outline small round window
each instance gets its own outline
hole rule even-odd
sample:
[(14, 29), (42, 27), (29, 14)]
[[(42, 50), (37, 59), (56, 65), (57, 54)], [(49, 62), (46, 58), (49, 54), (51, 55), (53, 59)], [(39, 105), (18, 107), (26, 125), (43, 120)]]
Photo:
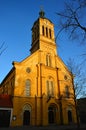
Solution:
[(66, 76), (65, 74), (64, 79), (67, 80), (67, 75)]
[(26, 72), (29, 73), (31, 72), (31, 70), (28, 66), (28, 68), (26, 68)]

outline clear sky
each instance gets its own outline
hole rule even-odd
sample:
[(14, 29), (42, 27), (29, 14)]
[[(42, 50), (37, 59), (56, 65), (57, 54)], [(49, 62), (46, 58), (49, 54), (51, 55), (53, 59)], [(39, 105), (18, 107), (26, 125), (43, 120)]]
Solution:
[[(57, 34), (58, 28), (57, 29), (58, 21), (58, 17), (56, 14), (56, 12), (61, 11), (64, 7), (64, 0), (23, 0), (0, 0), (0, 46), (4, 41), (5, 43), (5, 44), (3, 48), (6, 47), (8, 48), (4, 51), (0, 57), (0, 83), (11, 69), (13, 60), (14, 61), (21, 61), (29, 55), (31, 53), (29, 52), (31, 45), (31, 28), (33, 25), (34, 21), (38, 18), (40, 9), (41, 7), (44, 9), (46, 17), (48, 18), (54, 23), (55, 27), (55, 35)], [(59, 56), (64, 60), (65, 64), (69, 57), (75, 58), (78, 61), (82, 60), (81, 59), (80, 55), (82, 54), (84, 50), (83, 46), (78, 46), (78, 44), (71, 41), (67, 38), (67, 36), (68, 35), (62, 34), (58, 40), (57, 38), (58, 48), (58, 52)]]

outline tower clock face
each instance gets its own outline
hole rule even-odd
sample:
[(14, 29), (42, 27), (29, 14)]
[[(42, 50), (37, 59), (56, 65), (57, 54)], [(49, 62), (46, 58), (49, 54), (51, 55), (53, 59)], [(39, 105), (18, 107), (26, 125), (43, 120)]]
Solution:
[(31, 70), (28, 66), (26, 69), (27, 74), (28, 73), (32, 72), (31, 71)]

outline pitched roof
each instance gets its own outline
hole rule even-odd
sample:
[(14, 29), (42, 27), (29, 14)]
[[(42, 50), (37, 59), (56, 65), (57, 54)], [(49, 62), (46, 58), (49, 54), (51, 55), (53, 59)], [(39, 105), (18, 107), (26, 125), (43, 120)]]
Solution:
[(12, 108), (13, 107), (12, 102), (11, 96), (6, 94), (1, 94), (0, 97), (0, 108)]

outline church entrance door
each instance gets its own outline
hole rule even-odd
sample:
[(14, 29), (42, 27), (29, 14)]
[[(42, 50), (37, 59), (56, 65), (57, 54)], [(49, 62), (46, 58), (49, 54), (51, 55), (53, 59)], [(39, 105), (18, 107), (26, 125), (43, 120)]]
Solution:
[(23, 116), (23, 125), (30, 125), (30, 111), (29, 110), (25, 110)]
[(72, 123), (72, 113), (69, 109), (68, 111), (68, 120), (69, 124)]
[(50, 105), (52, 106), (49, 106), (48, 111), (48, 120), (49, 124), (54, 124), (56, 120), (56, 107), (54, 105)]

